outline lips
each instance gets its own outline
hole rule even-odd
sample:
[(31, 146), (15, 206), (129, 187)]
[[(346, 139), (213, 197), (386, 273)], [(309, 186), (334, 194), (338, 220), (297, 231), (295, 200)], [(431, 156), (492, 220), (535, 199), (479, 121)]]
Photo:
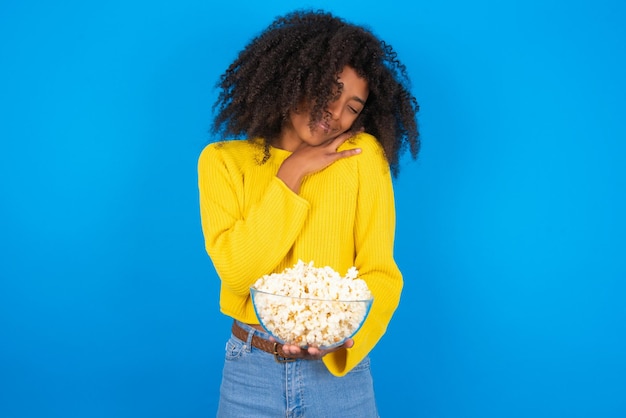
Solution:
[(331, 127), (330, 126), (327, 122), (321, 121), (318, 125), (320, 129), (322, 129), (323, 130), (325, 134), (327, 134), (331, 131)]

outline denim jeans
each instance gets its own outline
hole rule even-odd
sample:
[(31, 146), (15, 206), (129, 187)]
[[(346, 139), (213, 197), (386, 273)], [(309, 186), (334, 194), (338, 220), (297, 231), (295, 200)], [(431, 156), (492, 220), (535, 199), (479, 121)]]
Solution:
[(253, 334), (268, 339), (268, 335), (244, 324), (238, 323), (249, 332), (247, 342), (242, 341), (232, 335), (227, 342), (217, 418), (272, 417), (300, 418), (335, 417), (378, 418), (375, 400), (369, 358), (367, 357), (344, 377), (333, 376), (326, 368), (321, 360), (299, 360), (283, 363), (276, 362), (274, 356), (249, 345)]

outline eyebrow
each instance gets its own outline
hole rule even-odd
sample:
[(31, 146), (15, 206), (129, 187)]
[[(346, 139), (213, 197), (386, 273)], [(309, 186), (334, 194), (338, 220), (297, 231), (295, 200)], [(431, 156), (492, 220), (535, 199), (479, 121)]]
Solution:
[(349, 99), (354, 100), (360, 103), (364, 106), (366, 102), (364, 102), (366, 101), (357, 96), (353, 96)]

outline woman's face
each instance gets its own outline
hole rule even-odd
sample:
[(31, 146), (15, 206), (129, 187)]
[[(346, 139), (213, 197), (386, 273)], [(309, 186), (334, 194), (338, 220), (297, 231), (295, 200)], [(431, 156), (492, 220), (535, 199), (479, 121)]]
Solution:
[(363, 109), (369, 94), (368, 82), (359, 76), (353, 68), (346, 66), (338, 76), (338, 81), (344, 85), (340, 97), (327, 105), (325, 117), (321, 121), (311, 128), (310, 123), (310, 115), (307, 109), (301, 109), (290, 112), (287, 122), (284, 127), (277, 145), (280, 148), (290, 151), (294, 151), (303, 144), (314, 146), (322, 144), (349, 130), (356, 119)]

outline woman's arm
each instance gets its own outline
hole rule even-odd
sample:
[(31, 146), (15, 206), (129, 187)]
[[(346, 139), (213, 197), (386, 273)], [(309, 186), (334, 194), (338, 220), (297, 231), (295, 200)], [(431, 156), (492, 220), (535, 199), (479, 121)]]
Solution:
[(374, 299), (368, 318), (361, 329), (354, 338), (354, 347), (348, 350), (340, 350), (324, 357), (325, 364), (333, 374), (343, 375), (349, 371), (370, 352), (386, 331), (389, 322), (399, 303), (403, 284), (403, 278), (394, 260), (395, 206), (393, 189), (389, 167), (384, 156), (382, 149), (374, 138), (366, 134), (359, 143), (363, 149), (358, 163), (359, 187), (356, 218), (354, 229), (356, 258), (355, 265), (359, 272), (359, 277), (366, 281)]
[(201, 154), (198, 164), (198, 174), (201, 217), (206, 249), (223, 283), (232, 293), (246, 295), (256, 279), (272, 271), (285, 256), (293, 244), (305, 221), (309, 208), (308, 202), (294, 193), (280, 180), (270, 172), (266, 181), (257, 181), (266, 188), (257, 192), (258, 201), (246, 202), (251, 196), (244, 196), (244, 176), (237, 164), (225, 157), (219, 148), (209, 145)]

